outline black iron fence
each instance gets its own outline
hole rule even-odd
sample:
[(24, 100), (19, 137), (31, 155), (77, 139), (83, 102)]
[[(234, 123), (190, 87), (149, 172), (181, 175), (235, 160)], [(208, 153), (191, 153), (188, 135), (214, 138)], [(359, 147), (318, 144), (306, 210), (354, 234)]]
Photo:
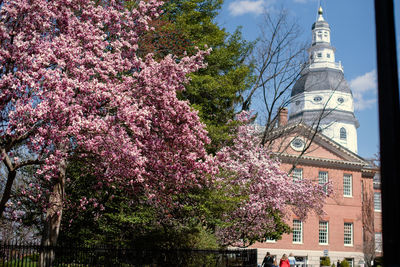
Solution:
[[(5, 244), (0, 244), (0, 267), (7, 266), (21, 266), (25, 267), (36, 266), (122, 266), (149, 267), (207, 267), (257, 267), (257, 249), (245, 249), (235, 250), (231, 249), (223, 250), (153, 250), (125, 249), (107, 246), (93, 247), (78, 247), (58, 246), (54, 247), (31, 244), (27, 245)], [(42, 264), (38, 264), (40, 260)]]

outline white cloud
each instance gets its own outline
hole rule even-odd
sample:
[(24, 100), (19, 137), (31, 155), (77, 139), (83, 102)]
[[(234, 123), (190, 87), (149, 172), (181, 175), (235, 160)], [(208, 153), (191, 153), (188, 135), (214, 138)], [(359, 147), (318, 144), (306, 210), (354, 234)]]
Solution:
[(353, 93), (354, 101), (354, 106), (356, 110), (362, 110), (370, 108), (377, 101), (376, 97), (377, 87), (377, 75), (376, 70), (372, 70), (351, 80), (349, 83)]
[(261, 14), (264, 10), (264, 0), (251, 1), (245, 0), (241, 0), (243, 1), (235, 1), (229, 4), (229, 8), (228, 6), (230, 12), (233, 16), (237, 16), (249, 13), (257, 15)]
[(311, 2), (315, 2), (315, 0), (293, 0), (293, 2), (298, 3), (303, 3), (301, 4)]

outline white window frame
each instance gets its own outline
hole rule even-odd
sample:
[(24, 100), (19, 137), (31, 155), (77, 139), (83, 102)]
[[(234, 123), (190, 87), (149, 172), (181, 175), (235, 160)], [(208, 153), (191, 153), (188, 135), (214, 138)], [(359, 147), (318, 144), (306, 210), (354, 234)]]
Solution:
[(293, 183), (296, 183), (302, 180), (303, 178), (303, 169), (301, 168), (296, 168), (294, 169), (293, 169), (292, 173)]
[(344, 222), (344, 246), (353, 246), (353, 223)]
[(319, 221), (319, 230), (318, 241), (320, 245), (328, 245), (329, 243), (329, 222), (327, 221)]
[(382, 233), (380, 232), (375, 232), (375, 252), (382, 252)]
[(295, 244), (302, 244), (303, 242), (303, 222), (299, 220), (293, 220), (293, 227), (292, 236), (293, 234), (292, 242)]
[(323, 186), (323, 189), (326, 194), (327, 192), (327, 187), (326, 183), (327, 184), (329, 180), (328, 173), (327, 171), (319, 171), (318, 177), (318, 181), (319, 185)]
[(343, 196), (346, 197), (352, 197), (353, 186), (353, 182), (352, 175), (350, 174), (344, 174), (343, 177)]
[(374, 192), (374, 211), (381, 212), (381, 193), (379, 192)]

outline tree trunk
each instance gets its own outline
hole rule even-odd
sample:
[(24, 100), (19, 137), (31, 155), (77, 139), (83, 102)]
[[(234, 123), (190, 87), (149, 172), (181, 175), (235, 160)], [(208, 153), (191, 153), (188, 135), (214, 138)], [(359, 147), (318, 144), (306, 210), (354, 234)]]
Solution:
[(7, 181), (0, 203), (0, 217), (4, 216), (3, 215), (3, 213), (6, 207), (6, 204), (10, 198), (12, 189), (12, 186), (16, 176), (16, 171), (14, 170), (8, 172)]
[(42, 236), (42, 242), (43, 250), (40, 255), (39, 264), (40, 267), (46, 267), (51, 266), (55, 258), (54, 246), (56, 246), (60, 228), (62, 215), (64, 198), (65, 192), (65, 186), (64, 188), (66, 177), (65, 179), (66, 171), (66, 160), (61, 160), (59, 168), (59, 177), (57, 183), (53, 187), (52, 192), (49, 199), (49, 207), (47, 210), (45, 224)]

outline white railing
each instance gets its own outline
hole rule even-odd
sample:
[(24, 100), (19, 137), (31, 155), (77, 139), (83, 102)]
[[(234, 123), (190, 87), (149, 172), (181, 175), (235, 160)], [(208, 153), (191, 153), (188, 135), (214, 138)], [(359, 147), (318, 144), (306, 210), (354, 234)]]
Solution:
[(310, 69), (321, 68), (330, 68), (337, 69), (343, 71), (343, 67), (341, 63), (342, 62), (329, 62), (326, 61), (322, 62), (313, 62), (309, 67)]

